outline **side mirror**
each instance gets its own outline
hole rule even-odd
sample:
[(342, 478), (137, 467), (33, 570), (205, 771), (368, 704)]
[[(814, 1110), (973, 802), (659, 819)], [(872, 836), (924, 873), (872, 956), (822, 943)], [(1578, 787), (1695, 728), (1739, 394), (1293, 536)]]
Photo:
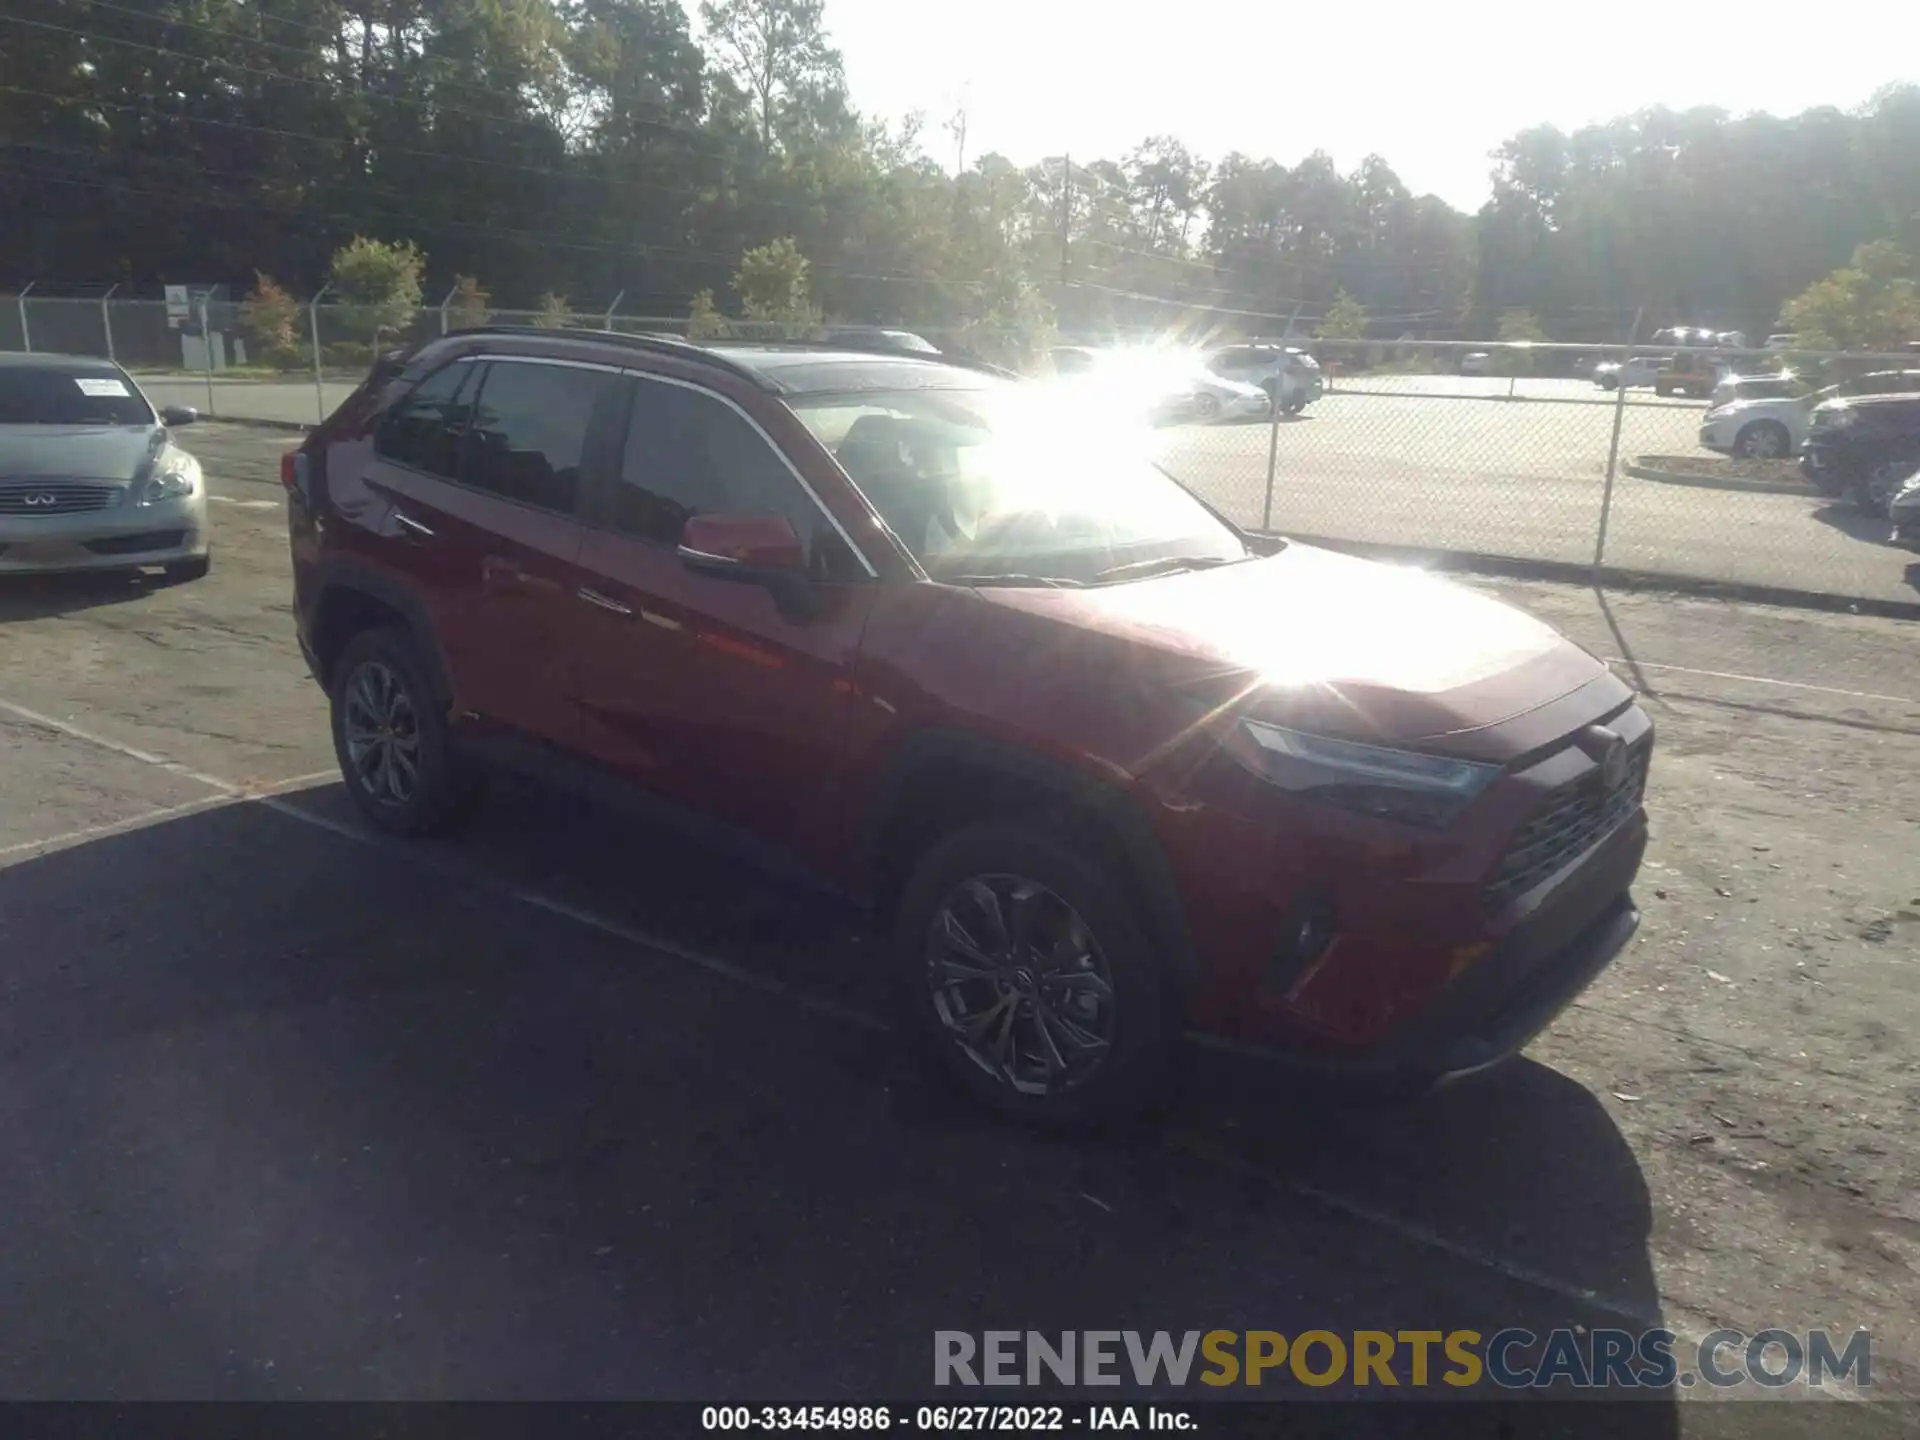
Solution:
[(761, 583), (780, 578), (804, 579), (807, 574), (806, 553), (791, 523), (781, 516), (746, 514), (710, 514), (691, 517), (684, 526), (677, 552), (682, 562), (690, 569), (719, 578)]
[(162, 423), (171, 428), (190, 425), (196, 422), (199, 418), (197, 410), (193, 407), (177, 405), (161, 406), (160, 415)]

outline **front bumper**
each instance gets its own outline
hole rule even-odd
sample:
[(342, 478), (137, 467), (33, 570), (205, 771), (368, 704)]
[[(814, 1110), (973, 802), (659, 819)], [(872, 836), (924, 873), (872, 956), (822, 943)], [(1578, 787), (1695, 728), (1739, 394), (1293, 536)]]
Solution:
[(207, 505), (203, 488), (191, 497), (149, 505), (134, 505), (128, 497), (109, 509), (49, 517), (8, 516), (0, 519), (0, 574), (44, 574), (123, 569), (145, 565), (156, 566), (200, 559), (208, 553)]
[(1703, 448), (1723, 454), (1731, 453), (1734, 445), (1735, 427), (1719, 423), (1702, 425), (1698, 437), (1699, 443)]

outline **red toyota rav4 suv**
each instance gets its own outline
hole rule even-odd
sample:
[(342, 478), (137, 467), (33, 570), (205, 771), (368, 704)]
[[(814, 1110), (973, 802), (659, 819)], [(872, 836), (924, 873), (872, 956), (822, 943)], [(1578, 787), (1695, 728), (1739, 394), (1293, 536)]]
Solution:
[(1068, 1122), (1139, 1100), (1182, 1032), (1397, 1086), (1479, 1069), (1521, 1048), (1621, 950), (1638, 922), (1628, 891), (1643, 853), (1651, 724), (1626, 686), (1591, 656), (1522, 613), (1436, 578), (1240, 532), (1055, 391), (926, 358), (793, 346), (727, 347), (590, 332), (486, 329), (437, 338), (364, 385), (285, 465), (301, 646), (328, 695), (345, 784), (372, 823), (398, 833), (429, 832), (461, 817), (485, 768), (504, 763), (639, 791), (793, 857), (878, 912), (923, 1034), (965, 1085), (1012, 1114)]

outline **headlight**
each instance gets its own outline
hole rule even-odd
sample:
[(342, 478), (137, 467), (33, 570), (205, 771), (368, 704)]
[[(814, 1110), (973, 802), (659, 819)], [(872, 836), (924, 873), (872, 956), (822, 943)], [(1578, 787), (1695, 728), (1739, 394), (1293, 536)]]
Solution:
[(1858, 411), (1846, 408), (1842, 408), (1814, 415), (1813, 423), (1816, 427), (1824, 429), (1846, 427), (1858, 422)]
[(185, 498), (193, 495), (198, 487), (200, 475), (199, 466), (190, 456), (176, 455), (161, 462), (160, 466), (149, 479), (140, 497), (139, 504), (153, 504)]
[(1448, 824), (1466, 804), (1483, 791), (1501, 772), (1497, 766), (1327, 738), (1251, 720), (1243, 722), (1252, 762), (1264, 778), (1288, 790), (1364, 813), (1435, 828)]

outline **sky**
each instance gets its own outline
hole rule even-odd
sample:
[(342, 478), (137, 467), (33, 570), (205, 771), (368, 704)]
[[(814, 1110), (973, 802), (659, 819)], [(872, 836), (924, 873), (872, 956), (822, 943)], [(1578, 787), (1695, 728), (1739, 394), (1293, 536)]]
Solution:
[(996, 149), (1019, 165), (1064, 152), (1076, 158), (1117, 158), (1152, 133), (1172, 134), (1210, 161), (1236, 149), (1292, 165), (1318, 147), (1348, 172), (1370, 152), (1383, 154), (1410, 188), (1473, 211), (1489, 196), (1490, 151), (1515, 131), (1544, 121), (1568, 130), (1657, 104), (1792, 114), (1818, 105), (1859, 106), (1886, 82), (1920, 79), (1920, 46), (1895, 40), (1920, 40), (1920, 6), (1913, 0), (1855, 0), (1841, 28), (1826, 29), (1817, 10), (1765, 0), (1625, 4), (1603, 0), (1377, 0), (1350, 9), (1334, 0), (1170, 4), (1148, 0), (825, 0), (826, 26), (843, 56), (855, 105), (893, 120), (923, 110), (926, 149), (952, 168), (956, 145), (941, 125), (963, 102), (968, 113), (967, 160)]

